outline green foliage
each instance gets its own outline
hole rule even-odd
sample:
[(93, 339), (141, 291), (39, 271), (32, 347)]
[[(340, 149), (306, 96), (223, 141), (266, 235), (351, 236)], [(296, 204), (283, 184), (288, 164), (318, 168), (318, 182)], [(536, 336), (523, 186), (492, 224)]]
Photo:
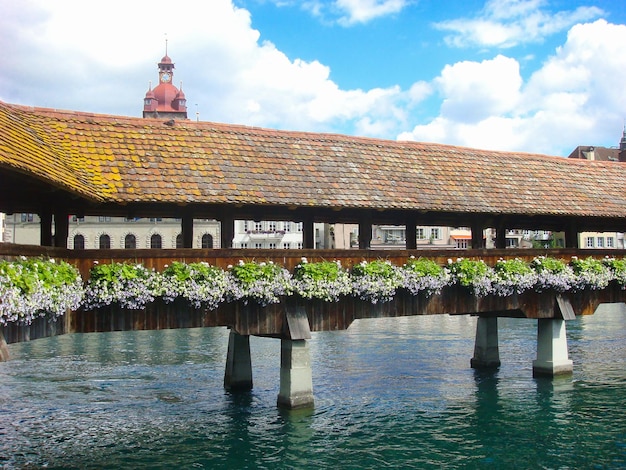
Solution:
[(576, 275), (587, 274), (601, 274), (606, 270), (605, 266), (601, 260), (596, 259), (589, 257), (585, 259), (581, 259), (574, 257), (570, 262), (571, 267)]
[(95, 283), (117, 283), (125, 281), (129, 281), (143, 279), (148, 279), (150, 276), (150, 272), (142, 265), (126, 263), (110, 263), (108, 264), (97, 264), (92, 267), (90, 273), (90, 282)]
[(567, 264), (563, 261), (557, 258), (547, 257), (541, 256), (536, 258), (530, 263), (530, 267), (539, 273), (546, 271), (553, 274), (557, 274), (564, 273), (567, 268)]
[(383, 260), (376, 260), (369, 262), (362, 262), (352, 267), (352, 276), (361, 277), (369, 276), (370, 277), (391, 279), (395, 277), (396, 273), (393, 266), (389, 261)]
[(451, 273), (454, 277), (462, 286), (469, 287), (473, 286), (482, 279), (487, 277), (489, 272), (489, 268), (483, 260), (474, 260), (462, 258), (459, 258), (454, 262), (450, 259), (448, 267)]
[(244, 285), (250, 285), (258, 281), (270, 281), (280, 276), (282, 271), (282, 268), (272, 262), (262, 262), (258, 263), (253, 261), (240, 261), (238, 264), (231, 267), (231, 273), (237, 281)]
[(80, 277), (78, 270), (73, 266), (63, 261), (57, 262), (52, 259), (33, 258), (29, 259), (23, 258), (18, 261), (0, 261), (0, 275), (9, 279), (12, 285), (16, 287), (24, 294), (28, 295), (41, 288), (48, 290), (68, 285), (74, 284)]
[(163, 276), (173, 278), (180, 282), (184, 282), (191, 280), (198, 282), (211, 281), (217, 278), (221, 278), (223, 271), (219, 267), (212, 266), (205, 262), (186, 263), (174, 261), (162, 272)]
[(505, 280), (509, 280), (517, 278), (521, 276), (532, 274), (534, 272), (525, 261), (519, 258), (505, 260), (501, 259), (496, 262), (494, 269), (495, 274), (500, 278)]
[(419, 276), (427, 276), (436, 277), (441, 276), (444, 271), (443, 267), (440, 266), (435, 262), (431, 260), (422, 258), (414, 259), (416, 258), (410, 258), (405, 265), (405, 269), (407, 269), (413, 272)]
[(325, 261), (311, 263), (307, 262), (303, 262), (296, 266), (294, 273), (294, 278), (300, 280), (307, 278), (313, 281), (336, 281), (341, 271), (341, 267), (337, 262)]

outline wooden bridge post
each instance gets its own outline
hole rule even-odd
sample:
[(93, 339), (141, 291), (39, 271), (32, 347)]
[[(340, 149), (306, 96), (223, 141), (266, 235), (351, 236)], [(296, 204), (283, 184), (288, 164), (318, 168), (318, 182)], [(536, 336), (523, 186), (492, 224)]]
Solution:
[(537, 340), (537, 358), (533, 362), (533, 377), (563, 375), (573, 373), (573, 362), (569, 359), (566, 335), (565, 319), (554, 318), (552, 319), (538, 319)]
[(358, 237), (359, 249), (368, 249), (371, 247), (372, 231), (372, 222), (371, 217), (367, 216), (360, 219), (358, 223)]
[[(53, 246), (52, 227), (52, 212), (47, 209), (42, 211), (38, 214), (40, 218), (40, 244), (43, 246)], [(13, 243), (16, 243), (16, 240), (13, 240)]]
[(231, 330), (229, 335), (229, 339), (224, 380), (224, 387), (228, 390), (249, 390), (253, 388), (252, 371), (250, 350), (249, 335), (241, 335)]
[(185, 210), (182, 217), (181, 222), (181, 228), (183, 244), (183, 248), (193, 248), (194, 222), (193, 214), (190, 210)]
[(471, 228), (471, 249), (481, 249), (484, 247), (483, 236), (484, 224), (481, 219), (477, 219), (472, 223)]
[(472, 368), (476, 369), (483, 368), (496, 368), (500, 366), (501, 362), (499, 357), (498, 334), (498, 328), (497, 317), (489, 317), (479, 316), (477, 322), (474, 355), (470, 362)]
[(405, 237), (406, 249), (417, 249), (417, 226), (416, 228), (417, 223), (416, 219), (411, 217), (406, 223), (406, 235)]
[(225, 248), (232, 248), (235, 231), (234, 220), (233, 215), (223, 214), (220, 218), (220, 247), (224, 249)]
[(61, 208), (54, 211), (54, 225), (55, 229), (54, 240), (54, 247), (66, 248), (69, 232), (69, 222), (68, 218), (69, 216), (68, 211)]

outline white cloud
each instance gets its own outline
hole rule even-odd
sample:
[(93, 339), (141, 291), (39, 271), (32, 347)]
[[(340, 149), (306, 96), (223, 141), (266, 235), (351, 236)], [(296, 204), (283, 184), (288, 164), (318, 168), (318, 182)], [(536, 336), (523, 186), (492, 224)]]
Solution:
[(463, 120), (467, 122), (477, 122), (490, 116), (509, 112), (515, 109), (518, 101), (522, 81), (519, 71), (519, 65), (516, 60), (499, 55), (492, 60), (486, 60), (480, 63), (468, 61), (460, 62), (444, 68), (440, 76), (435, 81), (444, 98), (441, 110), (442, 116), (456, 120)]
[(472, 147), (507, 150), (522, 150), (562, 155), (566, 155), (578, 145), (617, 145), (626, 112), (626, 91), (623, 86), (623, 78), (626, 74), (626, 56), (619, 51), (626, 42), (626, 25), (611, 25), (602, 19), (593, 23), (576, 25), (569, 31), (567, 41), (524, 84), (519, 74), (519, 67), (514, 59), (498, 56), (492, 60), (480, 62), (461, 62), (444, 68), (440, 76), (434, 82), (443, 99), (439, 115), (427, 123), (415, 126), (410, 132), (400, 133), (399, 140), (435, 141)]
[(377, 18), (401, 12), (409, 4), (411, 0), (335, 0), (331, 2), (319, 0), (307, 0), (300, 4), (303, 9), (309, 12), (314, 16), (333, 21), (336, 21), (339, 25), (349, 27), (354, 25), (367, 23)]
[[(165, 32), (169, 40), (169, 55), (175, 63), (175, 85), (182, 78), (191, 119), (197, 111), (200, 119), (270, 127), (327, 131), (364, 132), (378, 136), (394, 135), (399, 125), (406, 125), (406, 107), (413, 105), (428, 93), (423, 83), (407, 94), (397, 87), (343, 90), (330, 78), (330, 69), (318, 61), (291, 60), (270, 42), (259, 42), (260, 33), (252, 28), (249, 11), (234, 6), (231, 0), (212, 0), (208, 2), (177, 0), (175, 12), (185, 21), (167, 21), (167, 32), (153, 27), (156, 13), (171, 11), (171, 3), (166, 0), (131, 2), (121, 0), (93, 3), (80, 0), (33, 0), (22, 2), (0, 0), (0, 6), (4, 14), (0, 19), (1, 43), (8, 74), (0, 75), (0, 100), (49, 107), (139, 116), (149, 80), (157, 81), (157, 63), (165, 52)], [(383, 12), (386, 2), (352, 3), (344, 4), (354, 15), (363, 14), (367, 10)], [(141, 28), (141, 22), (147, 22), (151, 27)]]
[(335, 7), (345, 14), (338, 22), (343, 25), (350, 25), (358, 23), (365, 23), (373, 19), (383, 16), (400, 12), (408, 4), (408, 0), (335, 0)]
[(508, 48), (522, 43), (537, 42), (550, 35), (564, 30), (579, 22), (595, 19), (602, 15), (603, 11), (596, 7), (579, 7), (571, 11), (550, 12), (545, 8), (548, 3), (544, 0), (489, 0), (478, 17), (458, 19), (440, 22), (433, 25), (438, 29), (453, 33), (446, 37), (446, 42), (454, 47), (482, 46)]

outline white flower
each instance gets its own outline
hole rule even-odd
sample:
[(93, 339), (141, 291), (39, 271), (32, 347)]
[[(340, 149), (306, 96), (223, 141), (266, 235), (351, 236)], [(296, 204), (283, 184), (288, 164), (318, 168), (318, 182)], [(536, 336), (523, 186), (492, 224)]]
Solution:
[(243, 260), (239, 260), (238, 265), (240, 266), (244, 266), (244, 264), (245, 264)]

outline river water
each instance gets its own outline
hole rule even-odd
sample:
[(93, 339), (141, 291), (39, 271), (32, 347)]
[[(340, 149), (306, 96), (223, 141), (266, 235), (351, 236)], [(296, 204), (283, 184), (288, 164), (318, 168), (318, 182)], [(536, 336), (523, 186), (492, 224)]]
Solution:
[(12, 361), (0, 364), (0, 468), (98, 469), (243, 468), (253, 469), (362, 468), (626, 469), (626, 312), (614, 307), (567, 323), (570, 357), (574, 362), (573, 376), (553, 379), (532, 379), (532, 361), (535, 357), (536, 320), (499, 319), (501, 368), (494, 372), (476, 372), (470, 368), (476, 320), (468, 316), (430, 316), (356, 321), (347, 331), (314, 333), (310, 342), (316, 405), (312, 411), (281, 411), (275, 406), (279, 387), (280, 340), (251, 337), (254, 385), (252, 392), (231, 394), (222, 389), (228, 331), (222, 328), (79, 334), (10, 345)]

